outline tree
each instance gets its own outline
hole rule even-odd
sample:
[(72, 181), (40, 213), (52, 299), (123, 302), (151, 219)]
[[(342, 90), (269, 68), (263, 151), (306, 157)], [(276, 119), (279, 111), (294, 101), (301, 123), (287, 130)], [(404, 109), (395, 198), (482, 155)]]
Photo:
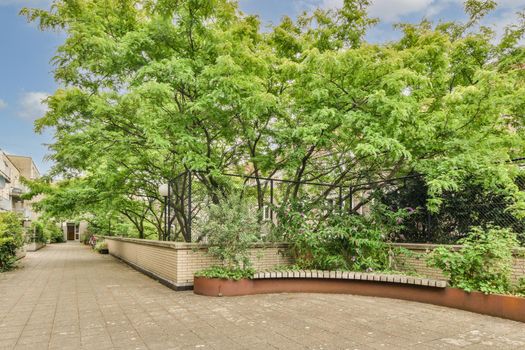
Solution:
[[(360, 183), (399, 177), (416, 171), (424, 174), (430, 196), (427, 205), (437, 210), (442, 192), (457, 189), (468, 176), (488, 190), (497, 190), (516, 202), (516, 209), (524, 209), (523, 193), (512, 182), (518, 172), (515, 166), (506, 161), (523, 152), (524, 68), (525, 49), (518, 44), (525, 31), (525, 23), (512, 24), (498, 43), (490, 29), (478, 26), (479, 19), (495, 6), (491, 1), (468, 0), (465, 6), (469, 21), (434, 24), (426, 21), (398, 26), (404, 35), (397, 41), (383, 44), (368, 44), (364, 38), (367, 29), (378, 21), (366, 15), (367, 0), (345, 0), (342, 9), (305, 14), (296, 21), (286, 18), (269, 32), (261, 31), (258, 17), (242, 14), (233, 0), (136, 0), (76, 1), (55, 0), (51, 10), (22, 10), (29, 20), (38, 21), (43, 30), (62, 30), (67, 36), (54, 58), (55, 77), (62, 87), (48, 99), (49, 111), (35, 123), (37, 131), (54, 127), (56, 142), (50, 147), (55, 164), (52, 174), (69, 178), (80, 177), (81, 191), (95, 192), (97, 210), (115, 204), (140, 232), (143, 221), (158, 211), (157, 185), (169, 181), (177, 184), (177, 196), (183, 200), (188, 178), (178, 175), (191, 170), (214, 204), (223, 201), (235, 181), (221, 174), (231, 172), (259, 177), (277, 175), (297, 181), (283, 188), (282, 205), (306, 196), (299, 182), (322, 181), (334, 185), (308, 195), (309, 202), (322, 203), (340, 186), (358, 188)], [(178, 199), (172, 205), (182, 234), (192, 217)], [(255, 195), (259, 208), (264, 206), (267, 182), (255, 180)], [(157, 216), (149, 221), (162, 231), (161, 218)], [(366, 195), (355, 209), (367, 203)], [(68, 179), (64, 186), (75, 186)]]

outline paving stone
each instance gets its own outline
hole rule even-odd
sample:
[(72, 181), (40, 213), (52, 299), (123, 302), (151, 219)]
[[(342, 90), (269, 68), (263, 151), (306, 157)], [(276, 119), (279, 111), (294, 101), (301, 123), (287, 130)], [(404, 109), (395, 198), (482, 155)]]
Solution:
[[(249, 296), (232, 298), (210, 298), (195, 295), (191, 292), (175, 292), (109, 256), (101, 256), (76, 242), (49, 246), (37, 252), (30, 252), (22, 262), (23, 268), (0, 274), (0, 349), (83, 349), (87, 350), (122, 349), (359, 349), (452, 349), (456, 348), (481, 349), (525, 349), (524, 324), (436, 306), (391, 299), (331, 294), (282, 294)], [(306, 278), (319, 278), (327, 273), (329, 278), (397, 281), (407, 283), (408, 277), (335, 271), (315, 271), (274, 272), (273, 278), (302, 275)], [(254, 278), (271, 276), (271, 272), (259, 272)], [(442, 288), (447, 282), (428, 280)]]

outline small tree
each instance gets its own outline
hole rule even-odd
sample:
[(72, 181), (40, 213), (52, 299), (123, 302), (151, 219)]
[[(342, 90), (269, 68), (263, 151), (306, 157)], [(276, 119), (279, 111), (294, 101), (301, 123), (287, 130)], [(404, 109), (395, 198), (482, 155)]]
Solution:
[(16, 261), (16, 250), (24, 245), (23, 229), (19, 215), (11, 212), (2, 212), (0, 215), (0, 271), (6, 271), (12, 268)]
[(257, 242), (260, 236), (260, 226), (257, 219), (257, 214), (251, 210), (248, 204), (244, 201), (232, 196), (228, 199), (219, 205), (211, 205), (207, 218), (198, 223), (201, 234), (206, 237), (209, 245), (208, 254), (218, 259), (222, 265), (201, 271), (198, 275), (210, 277), (234, 279), (238, 279), (251, 276), (253, 272), (251, 265), (249, 250), (253, 243)]
[(518, 244), (516, 234), (507, 229), (493, 227), (486, 230), (479, 228), (473, 228), (467, 237), (459, 241), (464, 246), (456, 252), (444, 247), (438, 247), (431, 254), (428, 261), (428, 266), (440, 268), (450, 280), (451, 285), (469, 292), (475, 290), (487, 293), (508, 293), (512, 290), (511, 277), (513, 258), (513, 250)]

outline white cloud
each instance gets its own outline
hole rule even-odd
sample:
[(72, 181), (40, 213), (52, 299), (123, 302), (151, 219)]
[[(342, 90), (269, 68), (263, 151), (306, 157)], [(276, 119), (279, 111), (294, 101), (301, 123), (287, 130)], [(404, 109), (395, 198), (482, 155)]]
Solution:
[[(496, 40), (500, 40), (505, 33), (505, 29), (509, 26), (520, 23), (520, 19), (514, 10), (508, 9), (510, 10), (503, 11), (496, 16), (489, 19), (483, 20), (482, 24), (488, 26), (494, 30)], [(524, 46), (525, 42), (525, 38), (522, 38), (519, 44)]]
[(424, 14), (424, 16), (429, 19), (433, 19), (444, 11), (450, 6), (455, 4), (458, 5), (463, 6), (463, 0), (435, 0), (425, 9)]
[[(464, 0), (373, 0), (369, 8), (369, 15), (373, 17), (377, 17), (384, 22), (393, 23), (401, 20), (402, 16), (417, 15), (421, 17), (426, 17), (431, 19), (443, 13), (453, 5), (463, 6)], [(525, 7), (525, 0), (497, 0), (498, 4), (498, 9), (503, 10), (517, 10)], [(341, 7), (344, 0), (318, 0), (319, 7), (330, 9)]]
[(0, 99), (0, 110), (8, 106), (7, 105), (7, 104), (4, 100)]
[(42, 101), (50, 95), (43, 92), (27, 92), (21, 97), (19, 101), (19, 105), (18, 116), (29, 121), (33, 121), (43, 116), (47, 111), (47, 105)]
[[(448, 3), (451, 1), (462, 1), (460, 0), (374, 0), (370, 6), (368, 11), (370, 16), (379, 18), (385, 22), (396, 22), (403, 16), (421, 12), (423, 14), (428, 11), (432, 12), (433, 15), (436, 10), (441, 11), (441, 3)], [(331, 9), (341, 7), (343, 3), (343, 0), (321, 0), (320, 7)]]
[(432, 4), (432, 0), (376, 0), (370, 5), (369, 12), (370, 16), (377, 17), (386, 22), (394, 22), (400, 20), (400, 17), (424, 11)]

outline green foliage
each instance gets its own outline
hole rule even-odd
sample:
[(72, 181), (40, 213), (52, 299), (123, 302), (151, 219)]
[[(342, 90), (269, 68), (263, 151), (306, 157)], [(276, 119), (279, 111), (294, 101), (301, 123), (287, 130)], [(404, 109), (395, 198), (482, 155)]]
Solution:
[[(401, 39), (382, 44), (366, 42), (366, 30), (378, 21), (367, 16), (368, 0), (345, 0), (338, 10), (316, 10), (293, 19), (286, 17), (270, 30), (261, 29), (258, 18), (239, 12), (236, 0), (189, 1), (126, 0), (84, 1), (55, 0), (50, 10), (24, 9), (22, 14), (45, 30), (62, 30), (65, 40), (54, 55), (54, 73), (59, 89), (47, 99), (48, 112), (34, 124), (38, 132), (50, 127), (55, 133), (50, 155), (55, 164), (51, 173), (65, 179), (58, 185), (34, 183), (34, 193), (45, 193), (42, 210), (62, 215), (69, 213), (131, 222), (140, 238), (146, 237), (148, 224), (163, 237), (163, 221), (157, 187), (187, 170), (198, 170), (197, 180), (217, 204), (228, 186), (219, 175), (231, 171), (261, 175), (281, 174), (283, 178), (299, 181), (310, 179), (346, 186), (403, 176), (414, 171), (425, 175), (429, 196), (426, 206), (437, 211), (442, 192), (460, 189), (466, 178), (473, 178), (485, 189), (497, 189), (514, 204), (515, 211), (525, 213), (525, 197), (513, 183), (518, 167), (506, 161), (520, 155), (524, 148), (523, 119), (525, 84), (523, 65), (525, 50), (520, 42), (525, 30), (525, 21), (509, 25), (500, 41), (489, 28), (475, 25), (494, 7), (494, 1), (466, 1), (467, 22), (400, 24)], [(307, 196), (290, 182), (282, 190), (282, 204), (306, 198), (313, 204), (328, 198), (336, 187)], [(183, 205), (176, 201), (174, 208), (180, 228), (174, 238), (192, 239), (186, 235), (189, 219)], [(260, 210), (267, 186), (259, 182), (254, 186)], [(188, 184), (179, 185), (180, 195)]]
[(0, 272), (8, 270), (12, 268), (16, 261), (16, 250), (22, 247), (24, 243), (22, 221), (20, 216), (11, 212), (0, 212)]
[(90, 241), (92, 236), (93, 236), (93, 233), (87, 233), (83, 235), (82, 236), (82, 240), (81, 238), (82, 243), (86, 245), (89, 244)]
[(457, 242), (463, 246), (459, 251), (452, 251), (444, 247), (438, 247), (431, 254), (428, 259), (429, 266), (439, 268), (450, 280), (452, 286), (468, 291), (480, 291), (484, 293), (508, 293), (512, 291), (511, 278), (513, 259), (513, 250), (518, 244), (515, 233), (507, 229), (492, 227), (488, 229), (473, 228), (467, 237)]
[(31, 226), (27, 233), (26, 237), (28, 242), (34, 242), (47, 243), (48, 241), (52, 243), (61, 243), (65, 242), (63, 232), (59, 225), (55, 220), (49, 219), (44, 217), (44, 218), (38, 221), (32, 222)]
[(251, 268), (234, 268), (222, 266), (214, 266), (201, 270), (195, 273), (195, 277), (217, 278), (222, 279), (235, 280), (248, 279), (252, 278), (255, 273), (255, 270)]
[(308, 210), (286, 209), (279, 214), (280, 221), (276, 229), (278, 233), (285, 241), (290, 243), (291, 253), (297, 265), (304, 269), (371, 271), (390, 269), (394, 267), (394, 258), (398, 251), (387, 244), (389, 234), (394, 234), (400, 228), (399, 219), (408, 215), (408, 211), (393, 212), (383, 207), (378, 207), (369, 215), (332, 214), (326, 217), (323, 211), (319, 209)]
[(199, 230), (206, 239), (209, 246), (208, 250), (208, 254), (220, 260), (225, 267), (233, 270), (240, 269), (248, 269), (251, 265), (249, 249), (260, 237), (260, 225), (257, 220), (257, 216), (246, 202), (234, 196), (230, 196), (226, 201), (219, 205), (211, 205), (207, 217), (198, 224)]
[(517, 295), (524, 296), (525, 298), (525, 277), (521, 277), (523, 278), (520, 278), (513, 292), (513, 293)]
[(48, 236), (46, 235), (45, 228), (43, 223), (38, 221), (34, 221), (36, 222), (32, 222), (31, 226), (28, 231), (26, 235), (27, 242), (31, 242), (46, 243), (48, 239)]
[(63, 243), (65, 242), (63, 230), (61, 228), (56, 222), (52, 220), (48, 220), (45, 224), (44, 228), (45, 234), (48, 238), (51, 243)]
[[(404, 228), (396, 239), (401, 242), (422, 243), (455, 244), (457, 240), (466, 236), (472, 226), (487, 227), (491, 225), (504, 227), (518, 233), (518, 239), (525, 244), (525, 220), (516, 216), (520, 211), (512, 209), (512, 202), (499, 190), (488, 192), (484, 190), (482, 185), (468, 180), (457, 190), (444, 192), (441, 197), (442, 201), (437, 212), (430, 211), (426, 205), (429, 198), (428, 193), (428, 188), (423, 178), (417, 176), (401, 183), (392, 190), (388, 191), (379, 198), (381, 202), (393, 208), (412, 208), (413, 212), (403, 223)], [(516, 185), (523, 191), (525, 184), (523, 174), (516, 179)]]
[(97, 242), (94, 248), (94, 250), (100, 252), (102, 250), (107, 250), (108, 248), (107, 242), (103, 241), (98, 241), (100, 242)]

